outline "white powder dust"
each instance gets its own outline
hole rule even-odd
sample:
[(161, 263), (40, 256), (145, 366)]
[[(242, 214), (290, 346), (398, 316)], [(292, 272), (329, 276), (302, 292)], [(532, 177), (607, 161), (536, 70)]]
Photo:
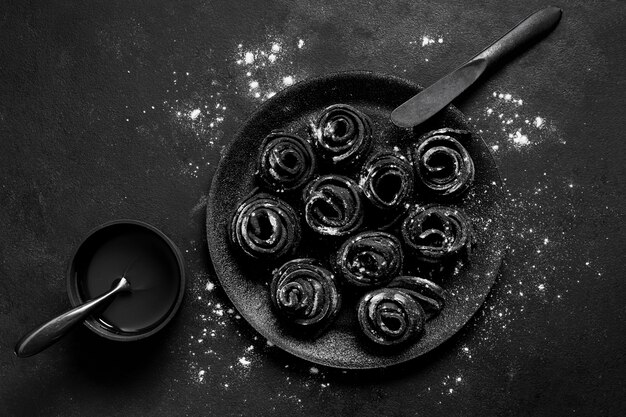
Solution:
[(199, 109), (195, 109), (191, 111), (189, 116), (190, 116), (191, 119), (194, 120), (201, 114), (201, 110)]
[(268, 36), (267, 40), (259, 44), (251, 45), (238, 44), (235, 53), (234, 62), (240, 75), (237, 81), (239, 85), (243, 84), (247, 85), (246, 95), (254, 100), (263, 101), (273, 97), (276, 93), (284, 88), (292, 85), (299, 80), (306, 78), (307, 74), (300, 69), (296, 62), (298, 55), (305, 45), (305, 40), (301, 38), (286, 40), (278, 36)]
[[(442, 44), (444, 41), (442, 37), (423, 35), (420, 41), (421, 42), (421, 46), (424, 47), (429, 46), (435, 44)], [(417, 41), (413, 41), (408, 43), (413, 43), (417, 43)]]
[[(178, 130), (172, 137), (158, 136), (162, 146), (169, 148), (174, 154), (186, 156), (180, 158), (179, 174), (196, 179), (202, 174), (207, 172), (206, 168), (210, 164), (208, 156), (216, 145), (220, 145), (223, 134), (222, 125), (225, 119), (228, 107), (224, 98), (224, 92), (230, 88), (228, 82), (222, 82), (214, 79), (207, 83), (204, 76), (195, 77), (192, 71), (171, 71), (171, 85), (162, 92), (163, 98), (157, 102), (146, 104), (143, 108), (130, 110), (128, 105), (124, 108), (127, 112), (126, 121), (136, 125), (136, 130), (141, 134), (147, 136), (158, 129), (163, 130)], [(154, 122), (157, 113), (165, 113), (165, 117), (158, 116), (159, 123)], [(198, 92), (198, 83), (202, 83)]]
[(567, 143), (560, 137), (555, 125), (546, 118), (530, 111), (522, 98), (514, 93), (494, 91), (489, 97), (489, 102), (480, 115), (471, 119), (478, 131), (486, 140), (491, 141), (490, 146), (496, 156), (502, 152), (527, 150), (534, 146), (547, 142)]

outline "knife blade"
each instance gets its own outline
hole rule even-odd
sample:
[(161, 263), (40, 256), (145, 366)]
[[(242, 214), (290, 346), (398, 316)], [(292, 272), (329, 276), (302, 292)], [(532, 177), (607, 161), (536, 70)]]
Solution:
[(534, 13), (524, 19), (503, 36), (467, 62), (399, 106), (391, 114), (391, 121), (398, 126), (406, 128), (413, 127), (425, 121), (437, 113), (475, 82), (484, 72), (514, 52), (537, 41), (552, 31), (560, 20), (563, 10), (554, 6), (549, 6)]

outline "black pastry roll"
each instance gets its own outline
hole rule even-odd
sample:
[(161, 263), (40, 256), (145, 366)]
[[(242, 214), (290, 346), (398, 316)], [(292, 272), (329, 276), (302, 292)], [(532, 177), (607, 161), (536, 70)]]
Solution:
[(341, 306), (341, 298), (336, 285), (334, 276), (331, 271), (320, 266), (314, 259), (302, 258), (289, 261), (273, 272), (273, 277), (270, 288), (271, 299), (275, 308), (280, 315), (292, 323), (299, 326), (324, 326), (330, 323), (336, 316)]
[(285, 255), (293, 253), (300, 243), (301, 237), (301, 228), (299, 219), (293, 208), (283, 201), (266, 193), (261, 193), (246, 199), (237, 209), (233, 217), (230, 227), (230, 238), (233, 244), (249, 256), (256, 259), (275, 260)]
[(321, 158), (334, 165), (343, 166), (351, 166), (357, 163), (365, 157), (371, 148), (372, 134), (371, 122), (368, 116), (351, 106), (343, 104), (338, 104), (327, 107), (321, 114), (312, 132), (313, 142)]
[(428, 191), (439, 198), (453, 198), (460, 195), (468, 189), (474, 178), (474, 163), (468, 152), (461, 142), (472, 139), (469, 131), (449, 129), (446, 128), (429, 132), (421, 137), (411, 150), (411, 155), (418, 182)]
[(400, 241), (391, 234), (379, 231), (366, 231), (350, 238), (342, 245), (337, 254), (336, 265), (345, 282), (360, 287), (375, 287), (384, 285), (402, 272), (403, 254)]
[(390, 152), (383, 152), (373, 156), (363, 167), (361, 173), (359, 183), (365, 196), (372, 205), (377, 209), (383, 211), (398, 211), (403, 209), (413, 194), (414, 180), (413, 168), (411, 164), (405, 157), (398, 153)]
[(445, 305), (445, 300), (444, 296), (445, 292), (440, 286), (429, 280), (414, 276), (398, 276), (386, 285), (389, 288), (399, 288), (416, 300), (422, 307), (426, 314), (427, 321), (439, 314)]
[(417, 255), (422, 261), (435, 262), (468, 252), (471, 246), (471, 224), (468, 218), (460, 209), (438, 205), (415, 206), (409, 213), (402, 225), (401, 230), (402, 239), (408, 249)]
[(374, 343), (385, 346), (401, 344), (417, 337), (423, 332), (425, 321), (425, 314), (423, 309), (417, 301), (401, 289), (397, 288), (379, 288), (365, 294), (359, 302), (357, 309), (358, 322), (364, 334)]
[(309, 142), (297, 136), (279, 132), (274, 132), (264, 139), (258, 161), (258, 177), (265, 188), (277, 192), (291, 191), (299, 188), (310, 181), (316, 168), (316, 162), (312, 147)]
[(334, 236), (341, 236), (349, 234), (357, 230), (363, 222), (364, 212), (362, 201), (361, 191), (357, 183), (348, 177), (332, 174), (319, 177), (306, 187), (303, 195), (305, 207), (305, 220), (312, 229), (320, 234)]

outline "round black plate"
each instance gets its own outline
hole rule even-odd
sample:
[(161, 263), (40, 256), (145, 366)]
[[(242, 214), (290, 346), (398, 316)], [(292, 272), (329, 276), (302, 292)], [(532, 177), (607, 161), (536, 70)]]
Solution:
[(473, 130), (461, 112), (450, 106), (427, 122), (412, 130), (397, 128), (388, 118), (393, 109), (421, 90), (418, 85), (396, 77), (364, 72), (349, 72), (303, 81), (281, 92), (263, 104), (247, 121), (225, 151), (213, 180), (207, 207), (207, 239), (212, 261), (219, 279), (227, 295), (244, 318), (261, 334), (277, 346), (299, 357), (315, 363), (338, 368), (374, 368), (392, 365), (417, 357), (431, 350), (455, 334), (481, 306), (496, 278), (504, 253), (504, 240), (501, 215), (502, 187), (496, 164), (483, 140), (474, 133), (470, 144), (466, 146), (475, 163), (476, 175), (473, 185), (463, 199), (455, 204), (463, 209), (472, 219), (475, 229), (475, 241), (469, 261), (454, 275), (445, 280), (442, 285), (447, 290), (446, 305), (441, 314), (427, 323), (424, 335), (414, 343), (392, 350), (373, 347), (362, 335), (356, 317), (356, 305), (345, 302), (336, 321), (318, 339), (302, 338), (292, 332), (273, 312), (268, 287), (271, 273), (263, 268), (250, 268), (251, 261), (243, 257), (229, 245), (227, 227), (238, 204), (254, 187), (254, 176), (260, 143), (271, 131), (279, 129), (306, 137), (307, 127), (325, 107), (338, 103), (350, 104), (369, 115), (373, 123), (373, 136), (379, 146), (384, 142), (405, 146), (426, 131), (444, 127)]

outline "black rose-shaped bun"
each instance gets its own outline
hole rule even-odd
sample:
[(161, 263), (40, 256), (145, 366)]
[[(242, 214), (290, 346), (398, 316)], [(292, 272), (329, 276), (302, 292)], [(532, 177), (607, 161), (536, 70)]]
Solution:
[(396, 288), (379, 288), (365, 294), (359, 302), (357, 310), (358, 322), (364, 334), (374, 343), (385, 346), (401, 344), (417, 337), (423, 332), (425, 321), (425, 314), (419, 303), (402, 289)]
[(413, 193), (414, 182), (413, 175), (413, 168), (411, 164), (405, 157), (398, 153), (392, 152), (382, 152), (369, 159), (362, 169), (359, 183), (365, 195), (374, 207), (380, 210), (391, 210), (395, 211), (403, 208)]
[(264, 139), (258, 161), (258, 177), (266, 189), (278, 192), (290, 191), (301, 187), (311, 179), (316, 168), (316, 161), (312, 147), (306, 140), (294, 135), (278, 132), (274, 132)]
[(351, 106), (343, 104), (337, 104), (328, 107), (323, 111), (313, 129), (312, 134), (314, 145), (322, 159), (334, 165), (343, 166), (349, 166), (357, 163), (365, 157), (371, 148), (371, 122), (368, 116)]
[(441, 129), (424, 134), (411, 149), (411, 155), (418, 181), (424, 189), (437, 197), (448, 199), (458, 196), (468, 189), (474, 178), (474, 163), (468, 152), (461, 142), (471, 139), (471, 134), (465, 130)]
[(384, 288), (376, 289), (366, 294), (361, 298), (357, 310), (358, 321), (363, 332), (370, 340), (380, 345), (397, 345), (418, 337), (423, 331), (426, 320), (433, 318), (444, 308), (444, 290), (436, 284), (428, 280), (412, 276), (400, 276), (395, 278)]
[(416, 300), (422, 307), (426, 314), (426, 318), (430, 319), (439, 314), (443, 308), (445, 303), (445, 291), (440, 286), (429, 280), (414, 276), (398, 276), (386, 285), (389, 288), (399, 288)]
[(276, 310), (282, 317), (299, 326), (324, 326), (334, 319), (340, 308), (341, 300), (332, 272), (322, 267), (313, 259), (303, 258), (289, 261), (274, 271), (270, 289), (271, 300)]
[(275, 260), (285, 255), (293, 253), (300, 243), (301, 237), (301, 228), (299, 219), (293, 208), (283, 201), (266, 193), (262, 193), (252, 196), (239, 205), (232, 219), (229, 230), (231, 242), (249, 256), (256, 259)]
[(422, 260), (430, 262), (436, 262), (462, 253), (469, 250), (471, 245), (471, 224), (468, 218), (460, 209), (438, 205), (428, 205), (423, 207), (417, 206), (412, 209), (404, 221), (401, 228), (402, 239), (409, 250), (414, 253)]
[(361, 287), (372, 287), (381, 286), (389, 282), (402, 271), (403, 255), (400, 241), (391, 234), (379, 231), (366, 231), (353, 236), (343, 244), (337, 254), (336, 262), (338, 270), (346, 283)]
[(360, 188), (356, 182), (347, 177), (339, 175), (326, 175), (318, 178), (312, 182), (305, 188), (303, 196), (305, 205), (305, 219), (308, 225), (316, 232), (324, 235), (341, 236), (349, 234), (357, 230), (362, 225), (364, 213)]

